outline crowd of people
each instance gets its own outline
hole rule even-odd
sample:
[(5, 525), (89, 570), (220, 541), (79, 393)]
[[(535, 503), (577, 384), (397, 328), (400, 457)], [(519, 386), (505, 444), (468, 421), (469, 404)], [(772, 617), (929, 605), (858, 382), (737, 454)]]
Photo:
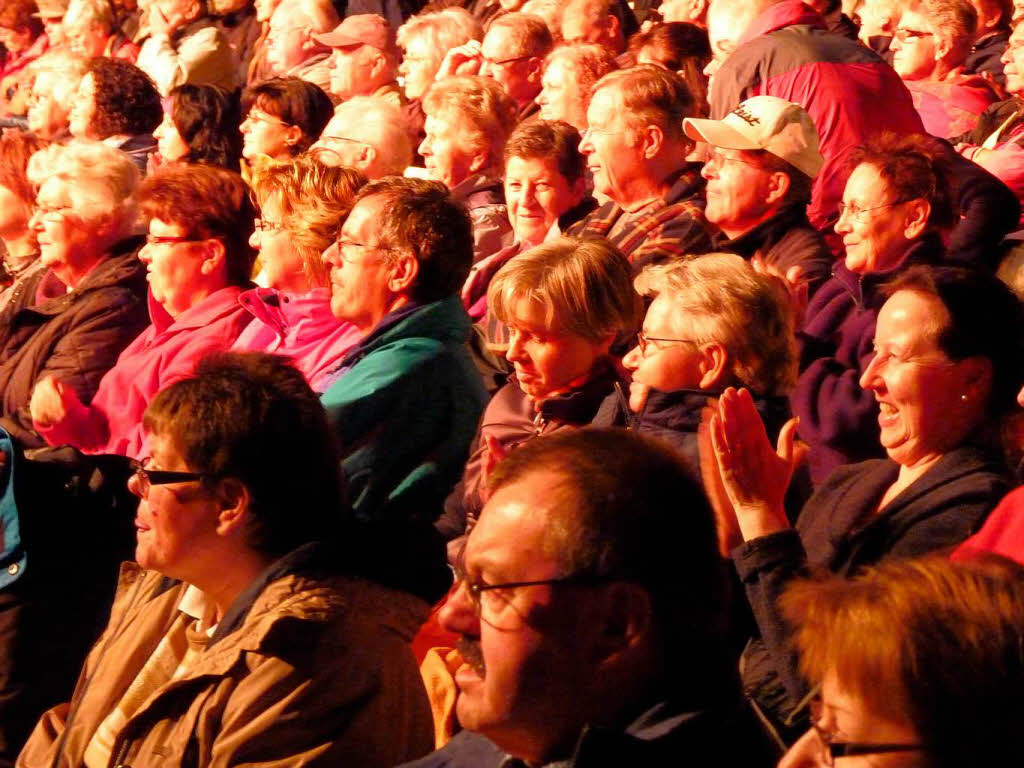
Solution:
[(1024, 653), (1024, 1), (993, 0), (380, 0), (2, 0), (0, 33), (0, 768), (186, 765), (491, 767), (645, 765), (950, 768), (1016, 764)]

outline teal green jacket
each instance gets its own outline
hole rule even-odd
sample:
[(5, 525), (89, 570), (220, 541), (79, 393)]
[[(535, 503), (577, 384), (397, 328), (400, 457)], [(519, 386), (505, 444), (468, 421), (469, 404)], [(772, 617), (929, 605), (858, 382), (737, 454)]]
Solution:
[(471, 323), (457, 295), (439, 301), (397, 311), (347, 354), (339, 370), (340, 375), (320, 398), (340, 439), (349, 497), (358, 519), (375, 522), (433, 522), (440, 514), (446, 497), (461, 476), (487, 395), (467, 347)]

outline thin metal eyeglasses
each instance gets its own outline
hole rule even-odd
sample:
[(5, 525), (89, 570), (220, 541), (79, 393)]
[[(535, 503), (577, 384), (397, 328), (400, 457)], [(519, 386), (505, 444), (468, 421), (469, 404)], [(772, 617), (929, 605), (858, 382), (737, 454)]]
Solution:
[(481, 61), (489, 66), (506, 66), (510, 64), (528, 59), (533, 58), (533, 55), (522, 55), (524, 56), (513, 57), (500, 60), (492, 60), (481, 56)]
[(854, 204), (838, 203), (837, 208), (840, 219), (847, 215), (854, 220), (863, 223), (865, 220), (863, 215), (867, 213), (895, 206), (909, 201), (904, 199), (900, 199), (890, 203), (869, 208), (860, 208)]
[(883, 754), (923, 750), (923, 746), (918, 744), (871, 743), (861, 742), (841, 742), (832, 740), (833, 734), (820, 727), (817, 723), (821, 720), (822, 706), (821, 700), (813, 700), (811, 704), (811, 724), (822, 745), (824, 761), (827, 766), (834, 766), (836, 758), (878, 754)]
[(897, 28), (894, 32), (894, 36), (901, 42), (907, 42), (911, 40), (916, 40), (923, 37), (934, 36), (934, 33), (926, 31), (901, 28)]
[(263, 122), (271, 124), (276, 124), (285, 127), (291, 127), (291, 124), (285, 122), (273, 116), (265, 114), (257, 114), (254, 109), (247, 114), (243, 124), (250, 121), (259, 122)]
[(762, 166), (754, 162), (737, 157), (727, 156), (719, 152), (712, 152), (705, 164), (707, 166), (715, 167), (729, 163), (738, 163), (750, 166), (755, 168), (762, 169)]
[(256, 218), (254, 221), (254, 231), (261, 233), (269, 233), (283, 230), (284, 226), (280, 223), (270, 222), (261, 218)]
[(562, 585), (585, 586), (597, 586), (613, 580), (610, 576), (596, 576), (588, 574), (576, 574), (564, 577), (548, 579), (508, 582), (492, 584), (476, 580), (471, 581), (463, 569), (457, 566), (454, 570), (455, 580), (451, 594), (455, 594), (461, 586), (465, 586), (476, 617), (483, 620), (485, 594), (489, 593), (495, 590), (509, 590), (547, 585), (556, 586)]
[(138, 482), (140, 497), (146, 498), (152, 485), (162, 485), (181, 482), (198, 481), (213, 478), (212, 474), (177, 471), (153, 470), (148, 468), (151, 457), (146, 457), (141, 460), (130, 460), (130, 466)]
[(179, 244), (197, 242), (201, 242), (201, 240), (188, 236), (163, 236), (147, 234), (146, 241), (148, 245)]
[[(652, 342), (660, 342), (683, 343), (698, 344), (700, 343), (692, 339), (653, 337), (648, 336), (642, 331), (637, 334), (637, 345), (643, 358), (647, 356), (647, 350)], [(662, 348), (655, 346), (659, 351)]]

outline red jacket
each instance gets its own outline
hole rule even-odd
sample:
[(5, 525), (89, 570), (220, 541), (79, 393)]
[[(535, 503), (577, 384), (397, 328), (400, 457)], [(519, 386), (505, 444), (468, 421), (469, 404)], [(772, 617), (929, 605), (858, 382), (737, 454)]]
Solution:
[(191, 375), (197, 363), (210, 352), (228, 350), (253, 316), (238, 301), (242, 288), (231, 286), (220, 290), (175, 318), (171, 318), (162, 307), (150, 298), (150, 314), (153, 322), (121, 354), (113, 368), (104, 376), (90, 405), (79, 404), (60, 424), (49, 427), (34, 426), (50, 445), (70, 444), (87, 453), (113, 453), (140, 459), (145, 449), (142, 420), (145, 409), (156, 394), (171, 383)]
[(924, 129), (908, 90), (894, 70), (873, 51), (855, 41), (828, 32), (823, 17), (798, 0), (785, 0), (767, 9), (752, 22), (738, 46), (714, 76), (710, 96), (711, 118), (722, 119), (745, 99), (755, 95), (773, 95), (802, 105), (817, 125), (824, 164), (815, 182), (812, 201), (807, 211), (812, 224), (820, 229), (834, 220), (848, 174), (847, 157), (856, 146), (880, 132), (921, 133)]
[(955, 560), (965, 560), (983, 553), (993, 553), (1004, 556), (1024, 564), (1024, 487), (1019, 487), (1003, 498), (990, 515), (981, 529), (958, 547), (951, 557)]
[(985, 109), (997, 99), (996, 95), (985, 79), (979, 75), (967, 74), (958, 71), (952, 73), (940, 82), (928, 80), (913, 80), (906, 83), (927, 132), (940, 138), (950, 138), (973, 130)]

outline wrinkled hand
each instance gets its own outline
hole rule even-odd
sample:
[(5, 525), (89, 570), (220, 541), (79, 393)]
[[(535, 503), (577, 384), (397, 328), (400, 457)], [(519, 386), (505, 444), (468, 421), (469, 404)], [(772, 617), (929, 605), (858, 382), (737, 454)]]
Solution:
[(482, 64), (481, 43), (476, 40), (471, 40), (466, 43), (451, 49), (447, 52), (435, 77), (435, 81), (441, 80), (452, 75), (474, 75), (479, 73)]
[(163, 35), (170, 36), (180, 23), (177, 13), (169, 17), (164, 14), (158, 3), (152, 3), (149, 7), (149, 13), (148, 17), (150, 33), (153, 35)]
[(485, 450), (482, 457), (481, 482), (482, 491), (481, 492), (483, 502), (486, 503), (490, 495), (489, 488), (491, 475), (498, 464), (508, 456), (508, 450), (497, 438), (492, 435), (487, 435), (485, 438)]
[(719, 400), (718, 413), (712, 416), (710, 426), (711, 440), (725, 491), (735, 511), (738, 524), (745, 541), (788, 528), (783, 502), (792, 474), (802, 457), (802, 452), (794, 448), (797, 419), (789, 419), (780, 432), (777, 449), (773, 449), (749, 391), (727, 388)]
[(48, 376), (39, 382), (34, 389), (30, 401), (30, 411), (33, 421), (43, 427), (50, 427), (63, 421), (72, 407), (78, 402), (76, 393), (53, 376)]
[(708, 405), (701, 410), (701, 421), (697, 429), (699, 465), (700, 474), (705, 492), (715, 515), (720, 554), (727, 559), (731, 550), (743, 542), (735, 512), (722, 481), (711, 438), (711, 419), (718, 411), (718, 400), (709, 398)]
[(774, 265), (766, 263), (759, 252), (751, 260), (751, 264), (758, 273), (776, 278), (784, 287), (789, 297), (794, 316), (794, 328), (798, 329), (802, 327), (809, 299), (809, 284), (804, 275), (803, 270), (799, 265), (794, 265), (784, 272)]

